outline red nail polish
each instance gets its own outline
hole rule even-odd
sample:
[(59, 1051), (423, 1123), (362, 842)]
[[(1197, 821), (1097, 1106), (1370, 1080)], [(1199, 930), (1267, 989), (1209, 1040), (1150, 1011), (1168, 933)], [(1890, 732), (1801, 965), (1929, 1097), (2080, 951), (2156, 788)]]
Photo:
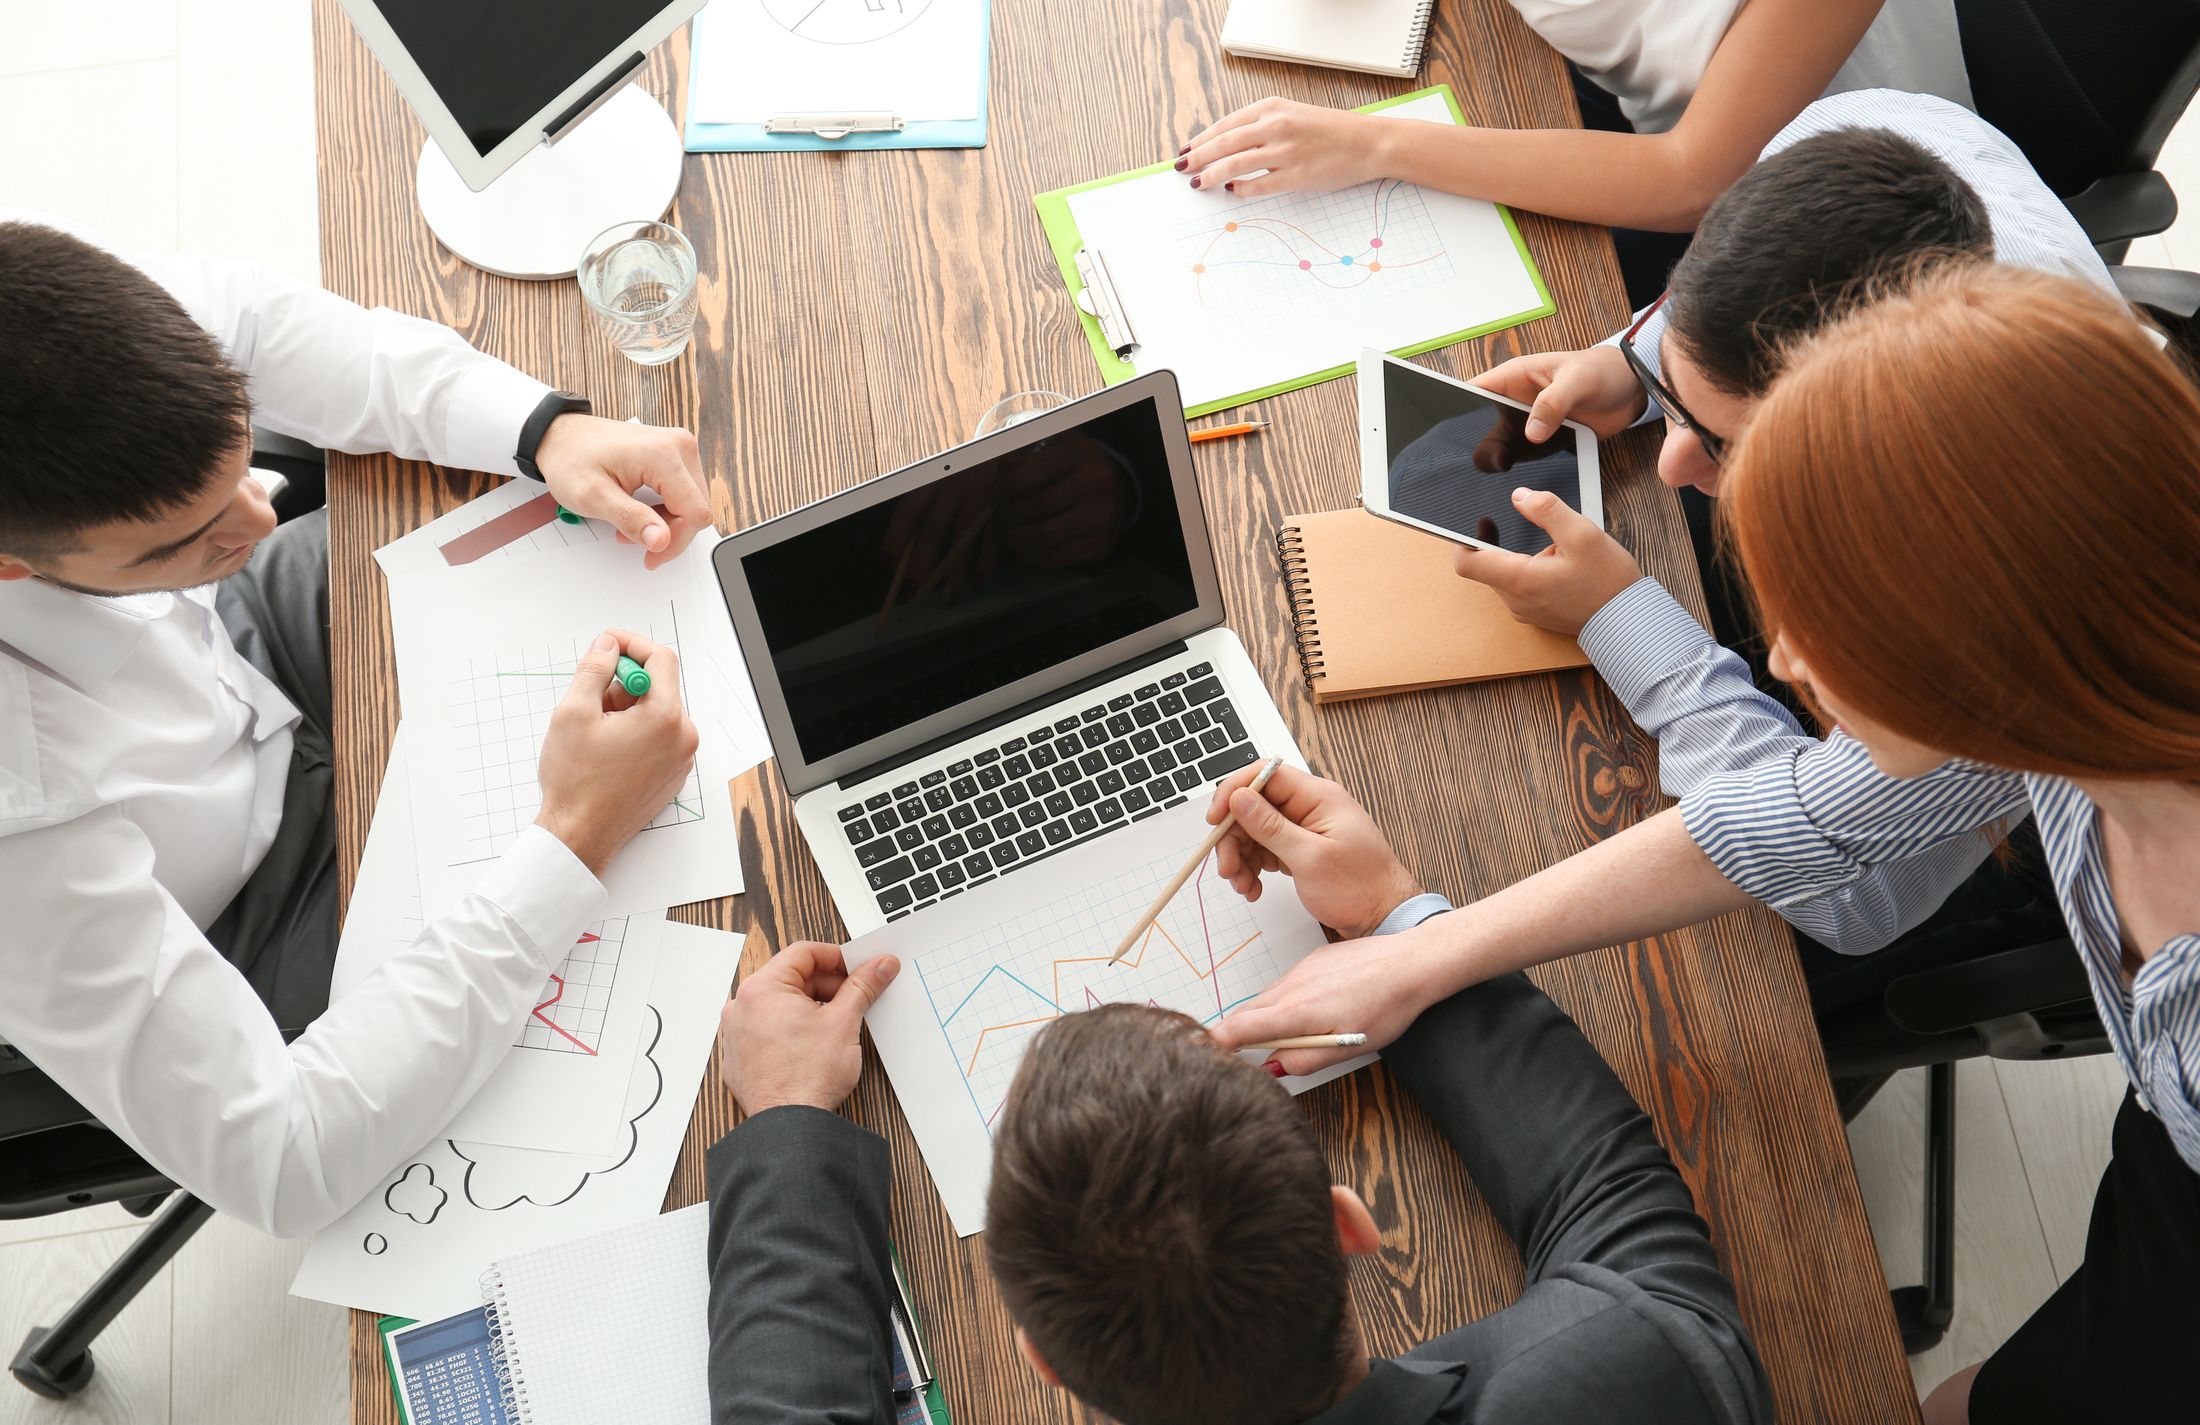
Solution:
[(1225, 190), (1229, 192), (1234, 192), (1234, 181), (1230, 181), (1225, 183)]
[(1198, 189), (1201, 185), (1201, 181), (1199, 177), (1193, 177), (1190, 182), (1190, 186), (1194, 189)]
[(1175, 170), (1181, 172), (1187, 168), (1188, 162), (1187, 158), (1179, 157), (1174, 166)]
[(1179, 156), (1188, 154), (1190, 145), (1187, 145), (1179, 149)]
[(1263, 1066), (1272, 1076), (1279, 1079), (1286, 1076), (1286, 1072), (1280, 1062), (1272, 1059), (1265, 1062)]

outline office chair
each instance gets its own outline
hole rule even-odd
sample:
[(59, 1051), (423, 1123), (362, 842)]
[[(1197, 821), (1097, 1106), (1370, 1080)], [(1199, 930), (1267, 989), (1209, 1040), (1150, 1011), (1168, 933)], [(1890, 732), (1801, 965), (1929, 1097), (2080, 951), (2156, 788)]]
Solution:
[(280, 523), (310, 512), (326, 503), (326, 452), (301, 440), (253, 426), (252, 468), (281, 477), (281, 487), (270, 494)]
[(1955, 0), (1961, 43), (1978, 114), (2011, 138), (2068, 206), (2111, 267), (2127, 300), (2149, 308), (2175, 329), (2200, 314), (2200, 274), (2163, 269), (2121, 269), (2132, 239), (2164, 232), (2178, 217), (2177, 197), (2154, 164), (2168, 135), (2200, 87), (2200, 0)]
[(1819, 1016), (1820, 1033), (1844, 1122), (1852, 1120), (1896, 1071), (1930, 1067), (1924, 1186), (1923, 1283), (1893, 1289), (1894, 1309), (1907, 1353), (1918, 1354), (1938, 1344), (1952, 1319), (1954, 1300), (1955, 1062), (1972, 1056), (2022, 1060), (2078, 1057), (2110, 1049), (2078, 951), (2066, 936), (1898, 976), (1876, 998)]
[(155, 1219), (52, 1327), (33, 1327), (10, 1362), (10, 1373), (24, 1386), (44, 1398), (66, 1401), (84, 1389), (93, 1377), (92, 1342), (157, 1274), (212, 1213), (209, 1207), (185, 1193), (94, 1120), (85, 1110), (11, 1046), (0, 1045), (0, 1219), (31, 1218), (106, 1202), (118, 1202), (136, 1216)]

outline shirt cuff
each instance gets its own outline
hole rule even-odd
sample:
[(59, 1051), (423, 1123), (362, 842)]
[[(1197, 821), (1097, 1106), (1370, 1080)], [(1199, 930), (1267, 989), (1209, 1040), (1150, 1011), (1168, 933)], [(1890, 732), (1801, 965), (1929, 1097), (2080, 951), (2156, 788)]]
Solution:
[(1658, 581), (1646, 575), (1606, 602), (1584, 625), (1576, 638), (1598, 672), (1632, 714), (1655, 685), (1716, 641)]
[(520, 432), (531, 413), (552, 388), (496, 359), (484, 356), (465, 370), (449, 392), (444, 447), (445, 463), (451, 467), (515, 476), (519, 474), (515, 460)]
[(526, 827), (476, 885), (472, 893), (491, 903), (509, 917), (547, 965), (554, 963), (578, 938), (584, 925), (603, 917), (608, 901), (608, 891), (562, 841), (539, 825)]
[(1385, 936), (1413, 928), (1428, 919), (1456, 908), (1441, 893), (1425, 892), (1406, 900), (1389, 912), (1371, 932), (1370, 936)]

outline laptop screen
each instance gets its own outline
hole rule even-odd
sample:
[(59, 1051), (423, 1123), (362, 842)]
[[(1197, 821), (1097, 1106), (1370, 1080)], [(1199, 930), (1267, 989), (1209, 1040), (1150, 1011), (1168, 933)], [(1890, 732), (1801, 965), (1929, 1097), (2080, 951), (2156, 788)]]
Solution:
[(1156, 401), (1147, 400), (1097, 414), (1081, 424), (749, 553), (740, 560), (802, 757), (812, 764), (1198, 608), (1199, 603)]

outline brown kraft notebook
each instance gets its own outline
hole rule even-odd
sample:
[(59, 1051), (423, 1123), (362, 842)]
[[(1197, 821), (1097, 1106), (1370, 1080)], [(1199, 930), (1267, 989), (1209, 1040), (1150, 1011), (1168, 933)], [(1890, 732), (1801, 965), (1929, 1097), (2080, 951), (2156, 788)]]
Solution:
[(1517, 621), (1492, 591), (1453, 572), (1455, 544), (1422, 531), (1353, 509), (1291, 517), (1278, 532), (1277, 542), (1303, 673), (1316, 704), (1587, 665), (1576, 640)]

